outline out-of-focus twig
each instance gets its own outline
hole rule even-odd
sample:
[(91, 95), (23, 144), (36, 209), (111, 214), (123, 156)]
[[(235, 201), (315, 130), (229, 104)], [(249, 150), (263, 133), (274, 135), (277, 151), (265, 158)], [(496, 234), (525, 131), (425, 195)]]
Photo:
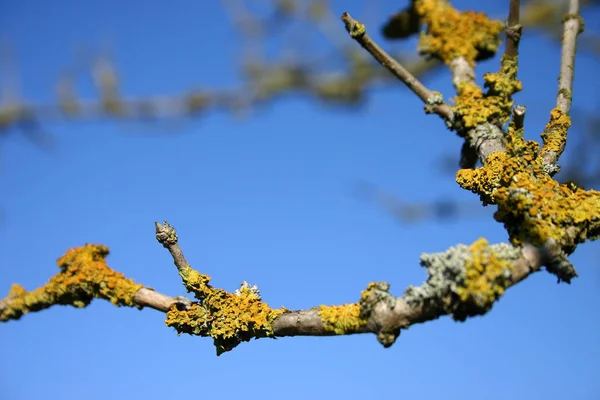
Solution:
[(426, 104), (426, 111), (437, 114), (445, 120), (449, 125), (453, 124), (454, 118), (454, 114), (450, 106), (444, 102), (441, 93), (432, 91), (423, 85), (418, 79), (380, 47), (366, 34), (366, 29), (365, 25), (354, 19), (346, 11), (341, 17), (350, 36), (355, 40), (384, 67), (400, 80)]
[(583, 31), (583, 20), (579, 14), (579, 0), (570, 0), (568, 13), (564, 18), (564, 28), (559, 80), (559, 89), (557, 99), (557, 107), (565, 114), (569, 114), (572, 96), (572, 86), (574, 74), (574, 69), (576, 46), (576, 41), (577, 35)]

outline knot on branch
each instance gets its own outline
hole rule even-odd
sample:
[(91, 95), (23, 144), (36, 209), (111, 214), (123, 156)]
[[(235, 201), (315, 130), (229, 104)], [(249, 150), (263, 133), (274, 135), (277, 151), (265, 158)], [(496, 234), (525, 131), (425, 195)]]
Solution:
[(362, 293), (359, 304), (361, 317), (368, 320), (370, 327), (377, 335), (377, 340), (386, 348), (390, 347), (400, 335), (401, 326), (398, 325), (398, 321), (392, 315), (397, 303), (397, 299), (389, 293), (390, 284), (386, 282), (371, 282)]
[(511, 40), (512, 40), (517, 46), (520, 41), (522, 33), (522, 25), (518, 24), (514, 25), (510, 25), (506, 27), (506, 33), (507, 37)]

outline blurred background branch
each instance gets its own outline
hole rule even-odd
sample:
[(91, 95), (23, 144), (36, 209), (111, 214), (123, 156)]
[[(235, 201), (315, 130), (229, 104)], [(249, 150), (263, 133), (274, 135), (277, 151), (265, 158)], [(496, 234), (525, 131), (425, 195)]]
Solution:
[[(237, 88), (195, 89), (172, 95), (158, 93), (141, 97), (127, 96), (122, 88), (123, 77), (119, 76), (117, 63), (105, 49), (95, 52), (79, 52), (75, 54), (76, 62), (57, 77), (55, 101), (46, 103), (31, 102), (22, 96), (18, 65), (8, 42), (0, 48), (0, 136), (6, 136), (11, 132), (20, 132), (40, 145), (52, 138), (43, 130), (46, 123), (61, 121), (80, 121), (102, 119), (133, 122), (177, 121), (200, 117), (209, 112), (222, 111), (236, 115), (247, 115), (286, 96), (301, 94), (321, 105), (354, 108), (363, 105), (368, 93), (397, 79), (349, 39), (327, 0), (275, 0), (267, 1), (221, 0), (222, 5), (237, 32), (242, 48), (242, 55), (238, 66), (241, 83)], [(600, 149), (600, 121), (597, 114), (575, 110), (575, 119), (579, 127), (579, 135), (571, 135), (569, 150), (559, 179), (572, 181), (581, 186), (592, 187), (600, 184), (600, 164), (596, 155)], [(355, 190), (362, 198), (377, 204), (404, 222), (411, 222), (432, 218), (460, 217), (468, 214), (459, 210), (469, 206), (455, 204), (451, 201), (419, 206), (404, 203), (385, 190), (369, 184), (362, 184)], [(560, 44), (561, 20), (566, 8), (566, 1), (522, 1), (521, 21), (527, 35), (537, 32)], [(391, 53), (419, 79), (424, 80), (440, 71), (441, 64), (434, 60), (426, 60), (415, 55), (414, 44), (405, 49), (391, 42)], [(409, 3), (406, 8), (392, 14), (381, 28), (381, 33), (390, 40), (403, 39), (418, 32), (419, 25)], [(578, 44), (579, 52), (600, 59), (600, 33), (588, 30)], [(373, 2), (364, 2), (364, 9), (357, 12), (362, 19), (385, 20), (385, 15), (372, 15), (384, 9)], [(79, 94), (78, 83), (91, 77), (96, 93), (96, 97), (85, 97)], [(444, 171), (453, 175), (457, 168), (454, 155), (449, 155), (448, 159), (440, 160)], [(582, 15), (589, 11), (599, 11), (600, 0), (582, 0)], [(316, 52), (311, 45), (314, 41), (329, 42), (328, 52)]]

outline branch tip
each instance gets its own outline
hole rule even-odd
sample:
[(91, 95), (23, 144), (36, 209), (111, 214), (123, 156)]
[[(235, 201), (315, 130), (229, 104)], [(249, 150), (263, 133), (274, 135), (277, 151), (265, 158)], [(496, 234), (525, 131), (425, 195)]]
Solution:
[(341, 15), (341, 20), (344, 22), (346, 30), (353, 39), (358, 39), (366, 34), (366, 28), (364, 24), (359, 21), (352, 18), (349, 13), (345, 12)]
[[(455, 126), (454, 113), (449, 104), (437, 101), (441, 95), (434, 92), (426, 87), (411, 73), (402, 65), (370, 38), (366, 33), (366, 29), (365, 25), (352, 18), (349, 13), (345, 12), (340, 16), (349, 35), (356, 41), (378, 62), (400, 80), (426, 104), (426, 113), (435, 113), (444, 119), (449, 126)], [(436, 99), (435, 104), (431, 104), (432, 99)]]

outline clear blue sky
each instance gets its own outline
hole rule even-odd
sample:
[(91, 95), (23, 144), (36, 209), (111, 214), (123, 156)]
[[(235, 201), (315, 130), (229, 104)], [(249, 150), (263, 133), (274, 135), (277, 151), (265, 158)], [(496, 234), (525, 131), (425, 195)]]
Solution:
[[(356, 301), (370, 280), (390, 281), (393, 293), (399, 296), (407, 285), (421, 283), (426, 275), (418, 265), (419, 253), (438, 251), (485, 236), (493, 243), (506, 240), (505, 231), (491, 217), (401, 225), (380, 209), (351, 195), (355, 183), (369, 181), (413, 202), (449, 199), (478, 203), (474, 196), (461, 190), (450, 176), (438, 173), (439, 157), (459, 152), (461, 142), (433, 116), (424, 116), (420, 102), (398, 84), (395, 89), (374, 92), (362, 108), (355, 110), (325, 109), (303, 97), (290, 97), (241, 121), (217, 112), (178, 129), (167, 128), (158, 134), (152, 126), (102, 121), (46, 124), (55, 145), (42, 150), (17, 133), (0, 141), (0, 208), (4, 214), (0, 227), (0, 298), (6, 295), (13, 281), (33, 290), (58, 271), (54, 261), (68, 249), (89, 242), (110, 246), (109, 266), (170, 296), (185, 293), (169, 255), (154, 239), (153, 222), (166, 219), (177, 228), (183, 250), (194, 267), (213, 277), (213, 285), (233, 291), (243, 279), (257, 284), (269, 305), (294, 309)], [(585, 244), (571, 257), (581, 276), (570, 285), (557, 285), (554, 277), (541, 272), (508, 292), (487, 316), (458, 324), (447, 318), (407, 329), (391, 349), (383, 349), (372, 335), (324, 338), (297, 337), (248, 342), (218, 358), (210, 339), (178, 335), (164, 325), (162, 313), (151, 310), (119, 309), (99, 300), (84, 310), (58, 306), (0, 326), (0, 398), (6, 400), (68, 399), (265, 398), (320, 398), (577, 399), (600, 399), (600, 311), (600, 272), (598, 268), (599, 244)], [(27, 100), (50, 101), (58, 73), (75, 58), (75, 46), (111, 43), (126, 95), (173, 94), (189, 88), (234, 86), (239, 79), (235, 64), (239, 41), (218, 1), (75, 1), (47, 2), (29, 0), (0, 3), (0, 37), (13, 45)], [(559, 48), (542, 35), (526, 35), (522, 44), (521, 74), (525, 90), (516, 100), (528, 107), (526, 125), (532, 138), (541, 132), (555, 101)], [(577, 60), (574, 106), (590, 110), (597, 102), (597, 61), (583, 56)], [(367, 22), (375, 23), (399, 7), (394, 1), (378, 1)], [(364, 2), (338, 1), (332, 3), (335, 14), (348, 11), (360, 19)], [(426, 82), (431, 87), (452, 95), (449, 76), (445, 71)], [(485, 6), (495, 15), (504, 15), (509, 0)], [(497, 68), (496, 60), (479, 66), (478, 73)], [(314, 41), (309, 45), (324, 50), (328, 44)], [(482, 7), (472, 1), (459, 3), (464, 7)], [(82, 82), (83, 93), (92, 96), (89, 85)]]

